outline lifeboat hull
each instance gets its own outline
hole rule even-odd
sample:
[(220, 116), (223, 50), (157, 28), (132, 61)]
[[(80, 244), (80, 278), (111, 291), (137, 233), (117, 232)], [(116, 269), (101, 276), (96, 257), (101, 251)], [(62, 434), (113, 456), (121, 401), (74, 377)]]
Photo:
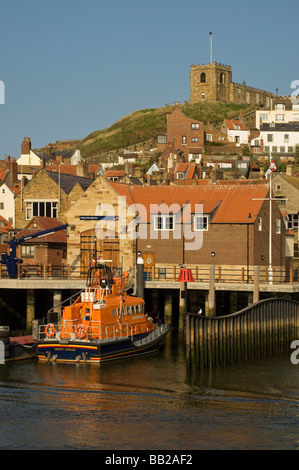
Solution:
[(68, 341), (46, 338), (38, 343), (37, 348), (38, 357), (40, 361), (66, 363), (99, 363), (146, 354), (158, 349), (165, 336), (169, 331), (169, 326), (163, 324), (158, 326), (156, 330), (144, 335), (137, 335), (134, 337), (119, 338), (99, 341), (79, 340)]

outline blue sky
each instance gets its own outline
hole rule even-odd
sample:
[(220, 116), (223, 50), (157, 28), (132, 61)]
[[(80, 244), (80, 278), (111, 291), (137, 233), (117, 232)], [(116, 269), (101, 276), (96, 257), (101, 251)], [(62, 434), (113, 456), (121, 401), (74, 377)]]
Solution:
[(275, 92), (277, 87), (280, 94), (288, 95), (292, 93), (291, 82), (299, 79), (298, 42), (298, 23), (299, 5), (292, 0), (281, 2), (264, 0), (247, 2), (234, 1), (154, 0), (148, 2), (132, 0), (121, 1), (79, 0), (11, 0), (0, 5), (0, 79), (5, 85), (5, 104), (0, 104), (0, 160), (7, 155), (19, 158), (22, 139), (30, 135), (33, 147), (40, 147), (57, 140), (83, 138), (93, 131), (106, 128), (124, 116), (138, 109), (159, 107), (175, 101), (190, 100), (189, 73), (191, 64), (209, 63), (210, 58), (210, 30), (213, 34), (213, 60), (232, 66), (233, 81)]

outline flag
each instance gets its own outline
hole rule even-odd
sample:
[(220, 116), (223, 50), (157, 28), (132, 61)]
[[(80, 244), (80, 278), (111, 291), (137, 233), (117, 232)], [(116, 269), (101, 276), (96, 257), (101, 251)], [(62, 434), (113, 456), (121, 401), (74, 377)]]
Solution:
[(94, 264), (103, 260), (103, 254), (100, 254), (95, 260), (95, 256), (93, 253), (92, 258), (93, 258), (90, 264), (91, 267)]
[(271, 157), (270, 164), (268, 169), (265, 174), (265, 175), (268, 180), (268, 176), (272, 173), (270, 172), (274, 172), (277, 168), (275, 163), (273, 157)]

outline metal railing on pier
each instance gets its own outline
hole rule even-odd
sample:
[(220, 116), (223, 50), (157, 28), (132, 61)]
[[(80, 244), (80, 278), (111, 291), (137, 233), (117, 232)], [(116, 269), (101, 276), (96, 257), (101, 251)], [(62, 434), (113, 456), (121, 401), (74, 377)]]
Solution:
[[(237, 283), (254, 284), (254, 267), (230, 266), (215, 266), (215, 282), (222, 283)], [(288, 269), (273, 269), (273, 272), (270, 274), (268, 267), (267, 266), (259, 268), (259, 283), (266, 283), (270, 282), (275, 284), (294, 283), (299, 283), (298, 270)], [(177, 281), (180, 273), (180, 267), (177, 265), (163, 267), (162, 265), (160, 266), (156, 266), (149, 270), (145, 270), (145, 281)], [(188, 266), (191, 270), (195, 282), (199, 282), (208, 283), (210, 279), (210, 265), (202, 265), (200, 266)]]
[[(18, 265), (18, 279), (86, 279), (86, 269), (82, 270), (79, 266), (44, 264), (31, 265), (22, 263)], [(215, 266), (215, 283), (235, 283), (254, 284), (254, 268), (241, 266), (229, 266)], [(271, 277), (267, 266), (259, 268), (259, 282), (267, 284), (271, 281), (272, 284), (297, 284), (299, 280), (298, 270), (273, 269)], [(180, 269), (179, 265), (158, 265), (149, 270), (145, 270), (144, 275), (145, 281), (159, 281), (166, 282), (171, 281), (173, 282), (178, 280)], [(210, 265), (201, 265), (199, 266), (190, 266), (192, 273), (195, 282), (209, 283), (210, 277)], [(5, 279), (9, 277), (6, 266), (0, 263), (0, 279)]]

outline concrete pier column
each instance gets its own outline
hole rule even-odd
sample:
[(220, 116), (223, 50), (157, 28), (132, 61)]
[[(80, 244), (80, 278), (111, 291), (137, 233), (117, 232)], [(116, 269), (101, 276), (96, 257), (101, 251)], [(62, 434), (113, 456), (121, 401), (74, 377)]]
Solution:
[(144, 259), (139, 256), (137, 259), (137, 297), (144, 299)]
[(253, 303), (255, 303), (259, 301), (259, 266), (254, 266), (254, 282), (253, 299)]
[(216, 314), (216, 306), (215, 285), (215, 265), (211, 265), (210, 268), (209, 290), (208, 299), (208, 308), (206, 311), (206, 316), (215, 316)]
[(26, 316), (26, 327), (27, 331), (31, 331), (32, 325), (32, 323), (35, 318), (35, 293), (34, 289), (27, 289), (27, 297)]
[(57, 316), (58, 319), (60, 319), (61, 315), (61, 310), (62, 295), (61, 290), (54, 290), (53, 293), (53, 311)]
[(236, 292), (230, 292), (230, 313), (236, 313), (238, 309), (238, 293)]
[(179, 310), (179, 330), (182, 331), (184, 330), (185, 324), (185, 313), (187, 309), (187, 305), (186, 304), (187, 300), (186, 295), (185, 283), (183, 282), (179, 282), (180, 288)]
[(164, 296), (164, 320), (165, 324), (170, 325), (172, 325), (172, 294), (170, 293), (165, 293)]

